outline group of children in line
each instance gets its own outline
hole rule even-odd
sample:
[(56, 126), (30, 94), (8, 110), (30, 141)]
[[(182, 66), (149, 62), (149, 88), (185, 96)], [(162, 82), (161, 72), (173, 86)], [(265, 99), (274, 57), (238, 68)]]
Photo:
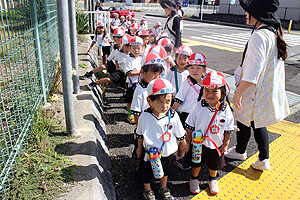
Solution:
[[(198, 176), (202, 165), (207, 164), (209, 171), (209, 189), (212, 194), (217, 194), (219, 190), (217, 179), (218, 175), (217, 170), (222, 169), (225, 165), (224, 153), (227, 149), (234, 122), (231, 108), (228, 99), (229, 89), (222, 73), (212, 70), (207, 73), (205, 56), (201, 52), (193, 53), (191, 48), (185, 45), (180, 46), (173, 54), (173, 45), (167, 34), (163, 32), (159, 22), (153, 30), (148, 30), (144, 27), (134, 23), (129, 27), (128, 31), (122, 26), (115, 28), (112, 34), (113, 40), (106, 33), (104, 24), (100, 22), (97, 26), (95, 38), (88, 51), (96, 44), (102, 48), (103, 56), (108, 56), (107, 61), (103, 57), (104, 64), (87, 73), (81, 78), (89, 78), (97, 71), (106, 70), (109, 74), (107, 78), (103, 78), (88, 85), (92, 88), (98, 84), (113, 82), (122, 87), (126, 87), (125, 101), (127, 105), (129, 123), (136, 123), (134, 157), (138, 160), (136, 169), (138, 177), (144, 185), (144, 191), (143, 196), (147, 199), (155, 199), (155, 195), (151, 188), (150, 183), (153, 177), (154, 165), (159, 168), (160, 177), (160, 187), (158, 191), (165, 199), (173, 199), (170, 191), (167, 187), (167, 181), (172, 161), (172, 155), (177, 152), (176, 158), (173, 163), (182, 169), (187, 170), (192, 168), (192, 175), (189, 183), (191, 192), (196, 194), (200, 192)], [(152, 149), (159, 154), (156, 161), (152, 162), (150, 154), (154, 156)]]

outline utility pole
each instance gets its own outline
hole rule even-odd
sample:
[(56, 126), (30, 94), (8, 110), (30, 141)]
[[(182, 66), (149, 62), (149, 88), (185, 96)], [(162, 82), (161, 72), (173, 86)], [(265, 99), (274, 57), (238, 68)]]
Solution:
[(68, 0), (58, 0), (57, 3), (58, 26), (60, 55), (61, 65), (62, 79), (63, 93), (64, 107), (65, 113), (65, 117), (67, 132), (70, 135), (75, 134), (75, 127), (74, 106), (72, 90), (72, 75), (70, 57), (70, 46), (69, 27), (69, 23), (68, 10), (65, 9), (68, 8)]

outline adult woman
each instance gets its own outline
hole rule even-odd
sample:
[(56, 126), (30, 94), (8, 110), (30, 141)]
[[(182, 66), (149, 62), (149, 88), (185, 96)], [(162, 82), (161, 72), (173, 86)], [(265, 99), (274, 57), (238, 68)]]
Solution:
[(279, 5), (279, 0), (240, 0), (240, 4), (246, 12), (247, 25), (254, 25), (253, 33), (250, 38), (244, 54), (240, 77), (238, 83), (233, 99), (235, 110), (234, 114), (239, 130), (237, 133), (237, 145), (228, 150), (225, 156), (229, 158), (244, 160), (247, 158), (246, 149), (250, 136), (252, 127), (254, 131), (254, 136), (258, 145), (259, 155), (259, 159), (250, 166), (259, 170), (270, 170), (269, 153), (269, 143), (268, 132), (266, 127), (280, 121), (289, 114), (289, 109), (285, 91), (285, 82), (284, 61), (287, 57), (287, 46), (283, 39), (281, 24), (279, 18), (275, 13)]
[(165, 30), (168, 34), (171, 40), (174, 44), (174, 53), (178, 47), (182, 45), (181, 36), (182, 29), (183, 25), (182, 24), (182, 20), (180, 16), (179, 17), (176, 10), (176, 6), (175, 2), (171, 1), (172, 0), (169, 0), (161, 2), (161, 5), (165, 12), (168, 16), (168, 18), (164, 28)]

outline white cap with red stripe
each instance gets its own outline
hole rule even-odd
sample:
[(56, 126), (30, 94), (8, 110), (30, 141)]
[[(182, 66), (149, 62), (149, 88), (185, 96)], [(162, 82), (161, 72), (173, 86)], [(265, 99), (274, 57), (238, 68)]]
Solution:
[(209, 72), (208, 72), (204, 78), (203, 81), (202, 86), (206, 88), (218, 88), (225, 85), (226, 83), (224, 74), (218, 71), (213, 70)]
[(157, 95), (164, 94), (173, 93), (175, 92), (175, 88), (172, 85), (167, 79), (163, 79), (159, 78), (160, 79), (155, 79), (150, 82), (147, 87), (147, 90), (148, 96), (153, 95)]
[(166, 38), (163, 38), (158, 41), (158, 45), (160, 45), (164, 47), (172, 47), (173, 45), (170, 39)]
[(182, 54), (190, 57), (191, 56), (193, 52), (191, 48), (190, 47), (186, 45), (183, 45), (181, 46), (177, 49), (175, 53), (178, 54)]
[(164, 65), (164, 58), (160, 57), (159, 55), (152, 52), (150, 52), (143, 58), (142, 62), (142, 66), (152, 64), (159, 64)]
[(141, 37), (135, 36), (130, 40), (130, 45), (143, 45), (143, 39)]
[(124, 27), (118, 27), (114, 30), (113, 35), (114, 36), (121, 37), (125, 34), (125, 30)]
[(134, 29), (139, 30), (140, 29), (140, 25), (137, 23), (133, 23), (130, 27), (130, 29)]
[(104, 27), (105, 26), (103, 22), (98, 22), (97, 27)]
[(206, 65), (206, 57), (203, 55), (205, 54), (203, 54), (199, 52), (200, 53), (193, 53), (190, 57), (187, 63), (190, 65)]
[(124, 46), (122, 45), (129, 44), (132, 38), (130, 35), (126, 34), (124, 35), (123, 35), (120, 41), (121, 43), (121, 48)]
[(149, 35), (151, 36), (155, 36), (155, 34), (153, 30), (149, 30)]
[(152, 52), (158, 55), (163, 59), (165, 59), (167, 56), (167, 54), (165, 50), (162, 46), (158, 45), (156, 45), (152, 46), (149, 50), (149, 52)]
[(138, 32), (138, 36), (149, 36), (149, 33), (145, 30), (141, 30)]

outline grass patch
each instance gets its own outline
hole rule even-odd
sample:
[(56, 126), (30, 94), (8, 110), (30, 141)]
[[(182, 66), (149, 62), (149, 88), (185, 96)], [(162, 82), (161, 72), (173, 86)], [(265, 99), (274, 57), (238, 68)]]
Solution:
[[(55, 151), (55, 147), (59, 144), (63, 143), (66, 139), (70, 139), (70, 136), (66, 136), (59, 120), (50, 118), (49, 116), (40, 112), (35, 121), (33, 132), (28, 142), (27, 148), (23, 152), (21, 157), (18, 162), (18, 165), (15, 177), (7, 194), (7, 199), (56, 199), (61, 196), (64, 192), (68, 191), (68, 189), (75, 181), (72, 168), (69, 167), (74, 165)], [(69, 183), (71, 184), (64, 184)]]
[(86, 64), (82, 63), (81, 62), (78, 66), (84, 69), (86, 69), (88, 66)]

